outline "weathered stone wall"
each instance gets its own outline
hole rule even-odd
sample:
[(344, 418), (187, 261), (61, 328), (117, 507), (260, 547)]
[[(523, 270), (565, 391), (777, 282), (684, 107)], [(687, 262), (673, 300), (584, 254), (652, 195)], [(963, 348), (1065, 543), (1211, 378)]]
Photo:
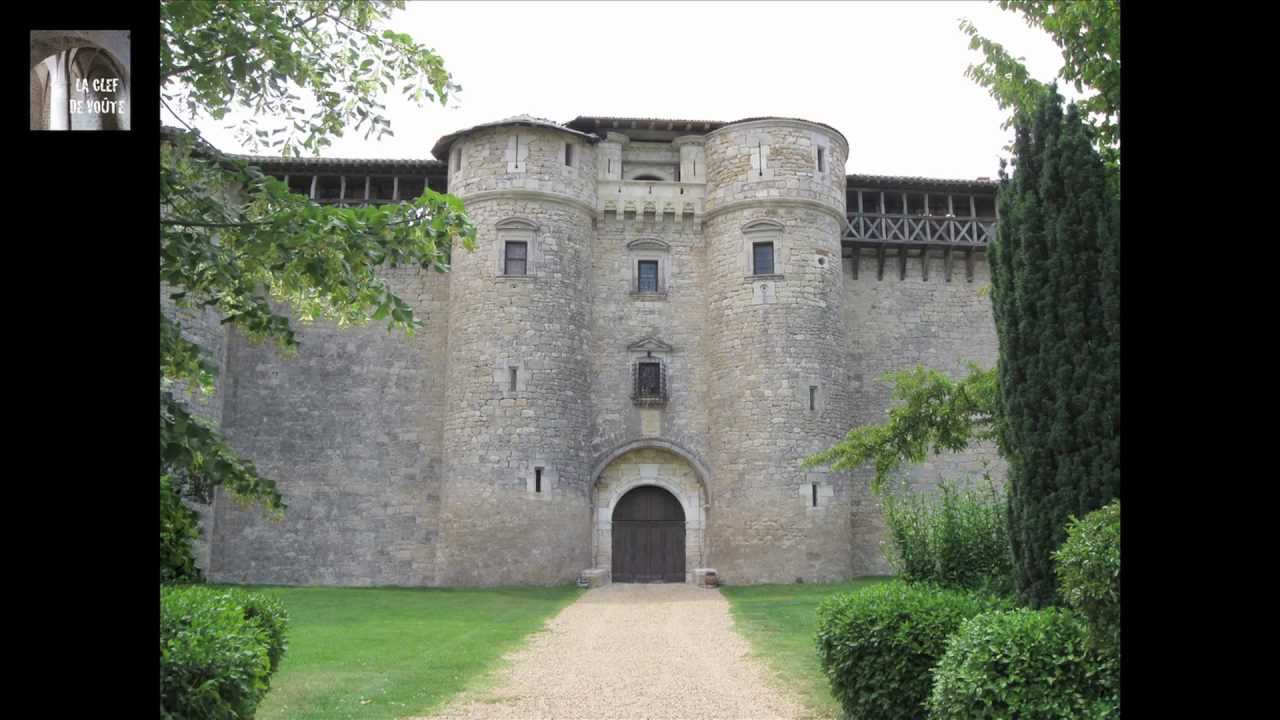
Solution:
[[(577, 168), (563, 165), (563, 141), (577, 141), (570, 134), (521, 128), (503, 128), (463, 138), (463, 181), (450, 189), (462, 198), (478, 231), (477, 251), (455, 255), (451, 279), (452, 297), (444, 441), (447, 449), (439, 526), (438, 581), (445, 585), (552, 584), (572, 581), (590, 562), (591, 481), (589, 475), (591, 286), (595, 170), (593, 153), (581, 152)], [(531, 240), (527, 277), (501, 275), (502, 222), (514, 219)], [(529, 149), (517, 173), (501, 151), (516, 134)], [(536, 470), (542, 467), (542, 492), (535, 491)], [(510, 388), (511, 369), (516, 371), (516, 388)]]
[[(502, 127), (473, 132), (457, 140), (454, 147), (461, 151), (461, 168), (450, 172), (449, 192), (460, 197), (473, 197), (491, 191), (529, 190), (547, 192), (577, 200), (591, 207), (595, 206), (596, 176), (594, 145), (574, 134), (532, 127)], [(573, 167), (564, 164), (564, 146), (567, 142), (575, 146)]]
[[(946, 281), (943, 257), (930, 257), (927, 282), (916, 254), (908, 258), (907, 278), (900, 279), (897, 257), (886, 257), (884, 277), (877, 280), (877, 261), (872, 251), (863, 251), (856, 280), (853, 276), (853, 259), (844, 259), (844, 287), (843, 318), (850, 340), (843, 362), (851, 371), (851, 385), (858, 399), (851, 409), (848, 426), (883, 422), (892, 403), (892, 385), (883, 379), (884, 374), (921, 364), (958, 378), (967, 374), (966, 361), (985, 367), (993, 366), (999, 353), (989, 295), (990, 274), (986, 259), (980, 254), (975, 257), (973, 281), (967, 280), (963, 254), (954, 252), (951, 282)], [(931, 456), (926, 463), (897, 474), (894, 481), (908, 483), (914, 490), (927, 491), (935, 488), (940, 479), (958, 480), (979, 478), (987, 469), (997, 482), (1002, 482), (1007, 467), (988, 444), (960, 453)], [(881, 545), (886, 538), (882, 512), (867, 487), (872, 473), (860, 470), (854, 481), (853, 523), (854, 573), (860, 575), (890, 573)]]
[[(592, 314), (590, 390), (593, 412), (590, 440), (592, 458), (642, 437), (663, 437), (705, 458), (707, 450), (706, 378), (704, 308), (706, 302), (703, 237), (698, 223), (687, 217), (677, 224), (674, 215), (619, 216), (609, 213), (598, 224), (592, 256), (591, 306)], [(670, 353), (655, 353), (667, 369), (669, 398), (665, 406), (639, 407), (633, 401), (633, 364), (645, 354), (628, 351), (628, 346), (650, 336), (673, 347)], [(635, 265), (639, 257), (658, 259), (662, 276), (659, 294), (636, 293)], [(668, 243), (668, 251), (630, 250), (627, 244), (648, 237)]]
[[(849, 341), (838, 319), (845, 296), (839, 264), (845, 178), (841, 171), (819, 173), (813, 149), (826, 147), (828, 168), (843, 168), (848, 147), (842, 138), (828, 129), (808, 123), (780, 120), (732, 124), (706, 136), (707, 185), (707, 321), (709, 375), (710, 467), (708, 526), (709, 563), (728, 584), (834, 580), (850, 576), (848, 486), (843, 476), (803, 471), (799, 461), (839, 439), (852, 401), (842, 361)], [(759, 220), (775, 246), (774, 275), (753, 276), (750, 258), (751, 226)], [(810, 387), (816, 387), (814, 409), (810, 409)], [(813, 484), (819, 485), (817, 505), (813, 501)]]
[(335, 585), (434, 585), (442, 449), (441, 438), (449, 276), (415, 269), (387, 271), (394, 289), (426, 324), (412, 336), (377, 323), (357, 328), (339, 328), (326, 322), (298, 326), (301, 348), (294, 358), (282, 359), (272, 344), (254, 345), (232, 332), (223, 389), (223, 431), (230, 444), (276, 481), (289, 507), (282, 521), (273, 523), (260, 509), (243, 509), (221, 492), (217, 499), (210, 577), (215, 582)]
[[(226, 337), (226, 332), (217, 313), (207, 308), (199, 310), (178, 308), (170, 298), (171, 288), (162, 283), (160, 287), (161, 312), (180, 325), (184, 337), (202, 347), (206, 352), (206, 358), (218, 367), (216, 390), (212, 396), (207, 396), (199, 392), (191, 393), (184, 382), (174, 387), (174, 396), (185, 404), (192, 413), (207, 420), (215, 427), (220, 427), (222, 420), (224, 371), (223, 366)], [(187, 500), (186, 504), (200, 515), (200, 538), (193, 543), (193, 552), (198, 567), (203, 571), (208, 572), (213, 522), (212, 506)]]

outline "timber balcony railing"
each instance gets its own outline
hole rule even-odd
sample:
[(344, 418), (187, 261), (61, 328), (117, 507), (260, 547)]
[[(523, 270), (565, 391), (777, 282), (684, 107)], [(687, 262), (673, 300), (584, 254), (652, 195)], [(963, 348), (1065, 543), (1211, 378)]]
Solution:
[(926, 244), (984, 247), (995, 238), (997, 219), (993, 217), (968, 217), (866, 213), (851, 212), (847, 216), (843, 240), (873, 243), (893, 243)]

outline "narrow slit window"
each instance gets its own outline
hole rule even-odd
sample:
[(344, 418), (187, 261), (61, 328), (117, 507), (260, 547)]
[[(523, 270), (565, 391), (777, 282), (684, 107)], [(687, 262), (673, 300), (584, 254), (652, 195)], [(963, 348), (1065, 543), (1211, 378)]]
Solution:
[(638, 262), (638, 292), (654, 293), (658, 292), (658, 261), (654, 260), (642, 260)]
[(753, 273), (757, 275), (765, 275), (774, 273), (774, 246), (772, 242), (759, 242), (753, 244)]
[(825, 149), (822, 147), (817, 147), (817, 168), (819, 173), (825, 173)]
[(543, 468), (538, 466), (535, 470), (535, 489), (534, 487), (536, 493), (541, 493), (542, 489), (542, 480)]
[(811, 484), (812, 500), (812, 506), (817, 508), (818, 502), (818, 486), (815, 482)]
[(509, 390), (513, 392), (517, 390), (518, 372), (518, 367), (509, 367)]
[(570, 143), (566, 143), (565, 146), (564, 162), (566, 166), (573, 166), (573, 154), (574, 146)]
[(809, 410), (814, 412), (816, 405), (816, 398), (817, 386), (809, 386)]
[(504, 270), (504, 274), (509, 275), (527, 275), (527, 242), (520, 242), (508, 241), (505, 247)]

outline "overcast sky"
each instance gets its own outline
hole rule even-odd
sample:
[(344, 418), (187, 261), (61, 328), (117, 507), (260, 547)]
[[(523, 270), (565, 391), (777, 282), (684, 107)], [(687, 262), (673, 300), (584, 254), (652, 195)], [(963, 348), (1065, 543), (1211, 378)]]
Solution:
[[(324, 156), (363, 158), (426, 158), (439, 136), (467, 127), (525, 113), (563, 123), (582, 115), (731, 121), (754, 116), (796, 117), (826, 123), (840, 130), (852, 144), (846, 172), (952, 178), (996, 177), (1001, 150), (1012, 134), (999, 128), (1004, 117), (986, 91), (963, 76), (965, 68), (979, 57), (957, 25), (968, 17), (986, 35), (1024, 59), (1035, 78), (1050, 81), (1062, 63), (1061, 53), (1045, 32), (1027, 28), (1021, 16), (984, 2), (430, 2), (409, 0), (405, 10), (393, 13), (392, 26), (439, 52), (462, 90), (448, 104), (417, 107), (397, 96), (385, 98), (395, 137), (378, 142), (354, 132), (335, 140)], [(194, 123), (212, 143), (226, 151), (243, 152), (226, 126), (229, 119)], [(162, 110), (163, 123), (176, 123)], [(1072, 88), (1059, 88), (1070, 99)]]

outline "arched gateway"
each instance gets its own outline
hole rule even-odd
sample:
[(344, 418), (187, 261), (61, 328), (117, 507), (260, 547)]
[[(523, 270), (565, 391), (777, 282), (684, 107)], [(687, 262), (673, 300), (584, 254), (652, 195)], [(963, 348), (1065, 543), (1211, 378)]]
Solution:
[(678, 500), (668, 490), (655, 486), (641, 486), (628, 491), (614, 508), (612, 520), (612, 577), (614, 582), (683, 582), (685, 578), (685, 515)]
[(694, 570), (705, 566), (704, 531), (706, 520), (706, 495), (700, 472), (688, 459), (665, 447), (643, 446), (626, 450), (614, 456), (598, 474), (594, 501), (596, 516), (593, 538), (593, 567), (610, 570), (611, 580), (618, 582), (692, 582)]

